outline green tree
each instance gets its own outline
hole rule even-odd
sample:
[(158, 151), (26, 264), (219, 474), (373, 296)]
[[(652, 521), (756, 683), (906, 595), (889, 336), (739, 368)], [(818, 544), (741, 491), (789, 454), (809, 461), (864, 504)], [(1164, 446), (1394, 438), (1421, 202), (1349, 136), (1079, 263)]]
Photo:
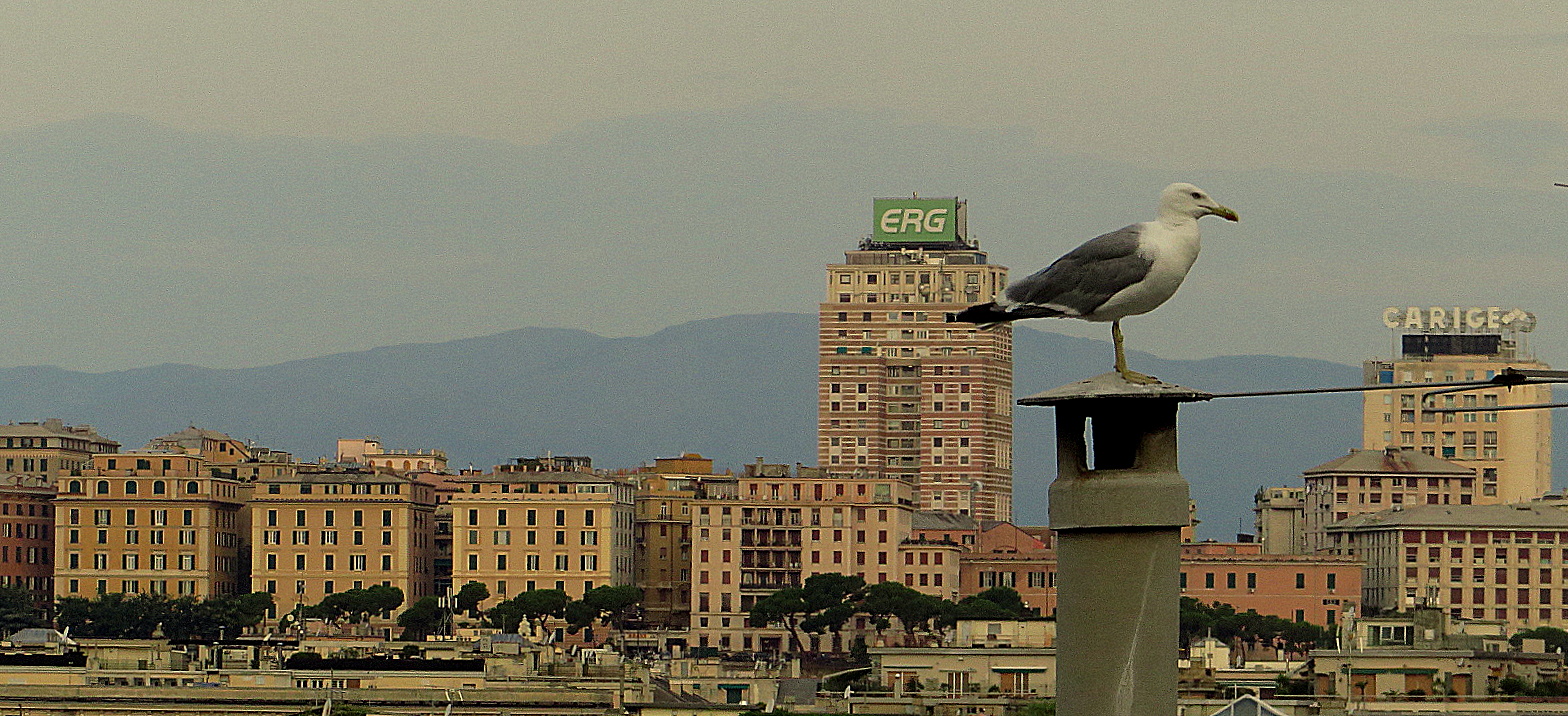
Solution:
[(471, 617), (475, 615), (478, 605), (490, 597), (490, 593), (486, 585), (477, 581), (470, 581), (463, 585), (454, 597), (455, 607), (458, 611), (465, 612)]
[(990, 602), (1016, 618), (1023, 618), (1035, 615), (1034, 611), (1028, 607), (1021, 596), (1013, 587), (999, 586), (987, 589), (975, 595), (974, 599)]
[(562, 616), (571, 600), (564, 591), (553, 589), (542, 589), (525, 591), (491, 609), (489, 613), (491, 625), (508, 633), (518, 632), (522, 623), (530, 623), (537, 631), (544, 632), (549, 618)]
[(1503, 678), (1498, 682), (1497, 689), (1501, 694), (1510, 695), (1521, 695), (1526, 694), (1530, 691), (1531, 687), (1530, 683), (1517, 676), (1508, 676)]
[(44, 626), (47, 622), (40, 604), (31, 591), (17, 586), (0, 586), (0, 635), (7, 635), (24, 628)]
[(597, 611), (599, 619), (618, 630), (624, 629), (626, 624), (636, 618), (643, 596), (642, 589), (633, 585), (603, 586), (586, 591), (582, 599), (588, 606)]
[(61, 628), (70, 628), (73, 634), (92, 637), (125, 638), (150, 638), (157, 633), (171, 639), (216, 639), (222, 636), (234, 636), (259, 623), (272, 603), (271, 594), (257, 593), (245, 595), (220, 596), (203, 600), (187, 597), (172, 600), (165, 596), (144, 594), (133, 595), (107, 594), (93, 600), (81, 598), (64, 598), (57, 603), (58, 619)]
[(1219, 602), (1204, 604), (1190, 597), (1182, 597), (1179, 609), (1181, 637), (1184, 643), (1209, 634), (1226, 643), (1234, 639), (1272, 641), (1279, 638), (1292, 651), (1303, 652), (1317, 646), (1331, 644), (1333, 635), (1329, 630), (1306, 622), (1297, 622), (1270, 615), (1260, 615), (1255, 611), (1237, 612), (1233, 606)]
[(754, 628), (761, 628), (777, 623), (783, 624), (789, 632), (794, 650), (798, 652), (804, 651), (798, 629), (801, 619), (810, 612), (805, 597), (805, 590), (798, 588), (787, 588), (775, 592), (755, 602), (748, 615), (747, 624)]
[(911, 635), (918, 631), (929, 630), (933, 622), (947, 610), (945, 601), (920, 592), (898, 582), (882, 582), (865, 588), (860, 603), (860, 611), (878, 618), (878, 624), (885, 623), (887, 617), (897, 618), (906, 634)]
[(404, 603), (405, 595), (400, 588), (387, 585), (373, 585), (365, 590), (364, 599), (361, 605), (365, 614), (380, 614), (384, 616), (388, 616)]
[(1017, 716), (1056, 716), (1056, 703), (1054, 699), (1039, 699), (1028, 702), (1018, 710)]
[(446, 618), (440, 606), (439, 599), (433, 596), (427, 596), (418, 600), (398, 616), (397, 624), (404, 629), (402, 636), (404, 640), (417, 641), (440, 629)]
[(562, 615), (563, 620), (567, 623), (567, 633), (575, 634), (582, 630), (586, 630), (585, 640), (592, 642), (593, 638), (592, 626), (599, 619), (599, 611), (593, 606), (582, 600), (574, 600), (568, 603)]
[(1568, 631), (1555, 627), (1543, 626), (1519, 631), (1509, 638), (1509, 643), (1516, 648), (1521, 646), (1523, 640), (1527, 638), (1542, 639), (1548, 652), (1561, 650), (1568, 654)]

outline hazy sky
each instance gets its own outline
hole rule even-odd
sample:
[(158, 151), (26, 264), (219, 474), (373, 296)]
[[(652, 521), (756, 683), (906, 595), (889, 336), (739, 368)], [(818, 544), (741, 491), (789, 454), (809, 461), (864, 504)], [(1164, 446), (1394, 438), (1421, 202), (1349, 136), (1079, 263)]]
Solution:
[[(912, 119), (959, 126), (1028, 128), (1042, 144), (1146, 166), (1365, 170), (1428, 178), (1533, 185), (1558, 175), (1543, 170), (1563, 156), (1535, 157), (1507, 150), (1513, 132), (1561, 137), (1568, 58), (1568, 5), (1558, 2), (1104, 2), (1044, 3), (801, 2), (345, 3), (37, 3), (0, 6), (0, 35), (7, 50), (0, 129), (19, 128), (102, 112), (132, 113), (177, 127), (257, 135), (303, 135), (347, 138), (432, 133), (536, 143), (585, 122), (639, 114), (731, 108), (768, 100), (818, 107), (894, 110)], [(1498, 165), (1500, 155), (1534, 166)]]
[[(1555, 291), (1565, 265), (1554, 203), (1568, 203), (1568, 191), (1549, 184), (1568, 180), (1568, 4), (1557, 2), (1096, 2), (1063, 3), (778, 2), (374, 3), (42, 3), (1, 5), (0, 130), (25, 155), (30, 130), (107, 113), (133, 115), (174, 130), (263, 141), (299, 138), (369, 142), (434, 134), (537, 148), (650, 118), (753, 117), (758, 106), (970, 135), (1001, 157), (1072, 157), (1080, 176), (1099, 166), (1097, 191), (1116, 188), (1115, 201), (1024, 183), (1048, 170), (994, 161), (945, 174), (942, 186), (912, 186), (897, 175), (844, 183), (857, 190), (814, 235), (833, 239), (792, 264), (802, 287), (721, 305), (701, 296), (672, 311), (627, 311), (621, 319), (472, 309), (504, 281), (485, 267), (527, 256), (436, 256), (428, 271), (454, 271), (447, 281), (412, 288), (429, 306), (405, 296), (334, 300), (361, 313), (326, 314), (314, 327), (287, 279), (266, 286), (228, 281), (248, 320), (278, 331), (266, 345), (193, 334), (190, 345), (134, 339), (181, 320), (144, 304), (94, 305), (60, 340), (0, 353), (0, 364), (42, 363), (103, 370), (168, 361), (235, 367), (409, 340), (442, 340), (530, 325), (575, 325), (611, 335), (644, 334), (683, 320), (754, 310), (813, 311), (823, 265), (862, 229), (872, 190), (986, 196), (971, 207), (976, 227), (1022, 220), (1048, 234), (1059, 219), (1070, 236), (1026, 253), (998, 238), (987, 247), (1023, 274), (1093, 233), (1145, 218), (1163, 180), (1218, 178), (1204, 187), (1242, 212), (1242, 225), (1208, 228), (1205, 258), (1163, 330), (1152, 317), (1134, 347), (1180, 358), (1232, 352), (1278, 352), (1353, 362), (1386, 349), (1375, 319), (1383, 304), (1522, 304), (1542, 315), (1539, 342), (1568, 357), (1568, 305)], [(1396, 259), (1429, 277), (1384, 294), (1366, 285), (1376, 273), (1337, 274), (1336, 262), (1369, 265)], [(1357, 223), (1377, 222), (1378, 233), (1324, 245), (1304, 217), (1333, 217), (1355, 204)], [(1357, 325), (1355, 339), (1334, 344), (1306, 329), (1290, 339), (1276, 334), (1298, 318), (1302, 326)], [(1224, 306), (1241, 339), (1196, 335), (1208, 306)], [(1379, 204), (1379, 176), (1418, 190), (1425, 207)], [(1472, 224), (1422, 223), (1409, 213), (1460, 205)], [(1475, 202), (1509, 212), (1502, 237), (1482, 235), (1491, 219), (1467, 210)], [(1010, 206), (995, 188), (1011, 181), (1021, 196), (1054, 195), (1061, 203)], [(724, 258), (733, 271), (773, 271), (767, 255)], [(329, 237), (316, 237), (309, 258), (319, 263), (344, 260)], [(383, 286), (422, 259), (389, 251)], [(577, 269), (592, 275), (615, 251), (595, 244)], [(1239, 253), (1264, 237), (1284, 254), (1267, 262)], [(100, 270), (49, 276), (54, 285), (101, 281)], [(579, 222), (567, 212), (551, 219), (568, 246)], [(1272, 216), (1294, 218), (1297, 235), (1268, 234)], [(1337, 177), (1352, 177), (1360, 194), (1324, 190)], [(708, 192), (714, 183), (678, 184), (670, 193)], [(1445, 273), (1462, 264), (1465, 279), (1445, 286)], [(622, 158), (649, 149), (633, 143), (614, 149)], [(198, 273), (198, 246), (179, 254)], [(1101, 338), (1101, 326), (1063, 329)], [(1264, 177), (1294, 177), (1297, 183), (1264, 185)], [(714, 231), (714, 251), (736, 245)], [(28, 310), (14, 294), (0, 308)]]

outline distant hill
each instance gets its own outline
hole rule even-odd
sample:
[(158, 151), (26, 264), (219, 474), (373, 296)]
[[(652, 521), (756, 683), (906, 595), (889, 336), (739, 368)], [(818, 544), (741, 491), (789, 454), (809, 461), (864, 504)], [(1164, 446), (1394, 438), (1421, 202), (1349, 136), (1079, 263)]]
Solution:
[[(779, 313), (732, 316), (686, 323), (643, 337), (605, 338), (580, 330), (532, 328), (442, 343), (400, 345), (247, 369), (220, 370), (173, 364), (108, 373), (80, 373), (49, 367), (0, 368), (0, 420), (56, 418), (91, 424), (130, 447), (188, 425), (217, 429), (310, 459), (333, 451), (335, 438), (376, 435), (391, 447), (446, 449), (454, 466), (492, 466), (513, 457), (547, 453), (588, 455), (604, 467), (633, 466), (686, 451), (699, 452), (735, 469), (759, 456), (774, 462), (815, 463), (815, 316)], [(1230, 400), (1185, 406), (1181, 413), (1181, 466), (1198, 500), (1203, 536), (1229, 538), (1241, 520), (1250, 525), (1251, 496), (1259, 486), (1296, 483), (1302, 470), (1338, 456), (1358, 443), (1358, 397), (1340, 396)], [(1183, 362), (1134, 353), (1135, 368), (1189, 387), (1214, 391), (1355, 384), (1358, 368), (1296, 357), (1242, 356)], [(1108, 370), (1111, 354), (1109, 343), (1020, 327), (1015, 336), (1016, 395), (1024, 396)], [(1054, 476), (1053, 413), (1047, 408), (1016, 410), (1015, 472), (1017, 519), (1044, 523), (1046, 486)]]

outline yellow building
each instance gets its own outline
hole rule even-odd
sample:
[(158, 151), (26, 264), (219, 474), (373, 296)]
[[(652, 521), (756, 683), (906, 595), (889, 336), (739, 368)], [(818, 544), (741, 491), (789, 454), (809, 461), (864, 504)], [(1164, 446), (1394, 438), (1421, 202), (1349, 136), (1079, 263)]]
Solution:
[(337, 444), (337, 462), (352, 463), (404, 472), (445, 472), (448, 466), (445, 451), (435, 449), (401, 450), (385, 448), (377, 438), (369, 437), (361, 439), (338, 439)]
[(145, 450), (93, 456), (92, 467), (59, 481), (55, 505), (55, 596), (86, 597), (107, 593), (147, 593), (200, 597), (243, 593), (241, 558), (241, 483), (226, 477), (215, 477), (202, 456)]
[(89, 426), (68, 426), (58, 419), (49, 419), (42, 422), (25, 422), (0, 425), (0, 473), (43, 476), (52, 480), (54, 476), (89, 467), (94, 454), (118, 452), (121, 444), (100, 435)]
[(633, 583), (633, 486), (628, 482), (586, 472), (515, 469), (540, 463), (520, 458), (515, 466), (501, 466), (492, 474), (460, 477), (453, 480), (464, 490), (452, 495), (450, 503), (453, 517), (453, 585), (476, 581), (487, 585), (492, 596), (503, 600), (532, 589), (561, 589), (575, 599), (593, 587)]
[(250, 450), (246, 444), (221, 432), (198, 428), (192, 426), (178, 432), (152, 439), (147, 444), (144, 449), (148, 450), (180, 453), (199, 456), (211, 465), (225, 465), (243, 462), (250, 458)]
[(826, 266), (826, 297), (819, 307), (818, 465), (830, 474), (845, 476), (881, 475), (916, 485), (919, 509), (966, 513), (981, 519), (1012, 519), (1012, 330), (1007, 326), (982, 331), (969, 324), (946, 323), (946, 314), (992, 298), (1006, 286), (1007, 268), (988, 263), (987, 254), (965, 235), (966, 202), (950, 199), (875, 199), (875, 231), (840, 263)]
[(252, 588), (274, 594), (277, 613), (291, 611), (296, 603), (318, 604), (327, 594), (378, 585), (394, 586), (403, 591), (406, 606), (421, 598), (434, 595), (435, 486), (384, 470), (324, 467), (307, 464), (287, 473), (262, 478), (256, 485), (250, 501)]
[(1547, 403), (1551, 400), (1550, 386), (1492, 387), (1454, 392), (1436, 392), (1425, 384), (1487, 380), (1507, 368), (1544, 369), (1549, 366), (1531, 356), (1525, 339), (1535, 326), (1534, 316), (1519, 310), (1504, 311), (1497, 308), (1408, 308), (1388, 308), (1382, 318), (1396, 340), (1394, 359), (1370, 361), (1364, 365), (1365, 383), (1400, 387), (1364, 393), (1363, 448), (1378, 451), (1390, 446), (1419, 451), (1475, 470), (1478, 479), (1476, 504), (1502, 504), (1533, 499), (1551, 490), (1551, 410), (1487, 410), (1511, 406)]

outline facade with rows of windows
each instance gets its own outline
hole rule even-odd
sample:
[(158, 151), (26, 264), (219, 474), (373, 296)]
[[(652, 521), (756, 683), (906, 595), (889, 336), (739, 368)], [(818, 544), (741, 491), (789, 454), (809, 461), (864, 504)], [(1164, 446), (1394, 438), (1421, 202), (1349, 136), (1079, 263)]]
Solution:
[(627, 481), (586, 472), (498, 470), (492, 474), (463, 476), (453, 480), (461, 489), (449, 499), (453, 518), (453, 584), (457, 589), (471, 580), (485, 584), (493, 598), (508, 599), (519, 593), (536, 589), (560, 589), (576, 600), (593, 587), (631, 584), (633, 579), (634, 487)]
[(121, 444), (100, 435), (91, 427), (65, 425), (60, 419), (50, 419), (40, 422), (23, 422), (0, 425), (0, 474), (25, 474), (49, 478), (51, 487), (54, 476), (90, 467), (92, 455), (117, 452)]
[[(1391, 388), (1363, 393), (1363, 449), (1380, 450), (1391, 446), (1418, 451), (1473, 469), (1478, 477), (1476, 504), (1501, 504), (1531, 500), (1550, 491), (1551, 416), (1548, 410), (1497, 410), (1493, 408), (1550, 403), (1550, 385), (1476, 387), (1455, 389), (1433, 389), (1426, 384), (1490, 380), (1506, 369), (1545, 369), (1549, 367), (1529, 354), (1524, 338), (1534, 327), (1534, 319), (1504, 322), (1500, 316), (1457, 309), (1410, 309), (1406, 318), (1395, 320), (1400, 314), (1384, 317), (1397, 338), (1395, 358), (1364, 363), (1364, 383)], [(1455, 321), (1467, 312), (1474, 321)]]
[[(787, 630), (781, 627), (750, 628), (746, 618), (755, 602), (781, 589), (800, 586), (813, 575), (831, 573), (858, 576), (870, 584), (896, 580), (924, 593), (949, 599), (958, 595), (958, 544), (911, 538), (915, 509), (913, 485), (902, 480), (831, 477), (819, 469), (760, 463), (748, 465), (733, 496), (718, 495), (692, 501), (693, 573), (691, 616), (692, 645), (728, 651), (792, 651)], [(869, 634), (866, 617), (856, 617), (843, 633), (802, 635), (805, 648), (815, 651), (840, 651), (858, 634)]]
[(1334, 551), (1366, 562), (1363, 595), (1366, 606), (1386, 610), (1406, 610), (1419, 606), (1440, 608), (1457, 617), (1506, 621), (1513, 630), (1546, 626), (1568, 628), (1568, 510), (1553, 499), (1520, 504), (1455, 507), (1421, 505), (1352, 517), (1328, 527)]
[[(1305, 491), (1297, 507), (1301, 514), (1301, 544), (1307, 554), (1323, 552), (1331, 547), (1326, 530), (1329, 525), (1356, 515), (1414, 505), (1470, 505), (1483, 503), (1478, 493), (1477, 476), (1473, 469), (1414, 450), (1388, 447), (1376, 450), (1353, 450), (1349, 454), (1304, 472)], [(1269, 535), (1271, 541), (1285, 535)]]
[(1007, 268), (988, 263), (987, 255), (960, 234), (951, 240), (885, 242), (867, 238), (840, 263), (827, 266), (826, 298), (819, 309), (818, 466), (835, 475), (877, 475), (914, 483), (921, 509), (968, 513), (983, 519), (1012, 519), (1012, 333), (1008, 325), (982, 331), (970, 324), (946, 323), (946, 315), (995, 297), (1006, 285)]
[(0, 585), (26, 588), (42, 599), (53, 599), (53, 565), (54, 523), (53, 516), (55, 488), (51, 478), (42, 475), (0, 474)]
[(391, 471), (352, 467), (333, 468), (307, 465), (257, 481), (249, 501), (252, 589), (273, 594), (275, 614), (290, 612), (298, 604), (315, 605), (328, 594), (379, 585), (401, 588), (407, 605), (434, 593), (435, 486)]
[(203, 598), (245, 592), (241, 516), (245, 500), (240, 481), (215, 475), (201, 456), (162, 451), (135, 451), (92, 456), (92, 467), (58, 480), (55, 501), (55, 597), (89, 597), (109, 593), (148, 593)]

